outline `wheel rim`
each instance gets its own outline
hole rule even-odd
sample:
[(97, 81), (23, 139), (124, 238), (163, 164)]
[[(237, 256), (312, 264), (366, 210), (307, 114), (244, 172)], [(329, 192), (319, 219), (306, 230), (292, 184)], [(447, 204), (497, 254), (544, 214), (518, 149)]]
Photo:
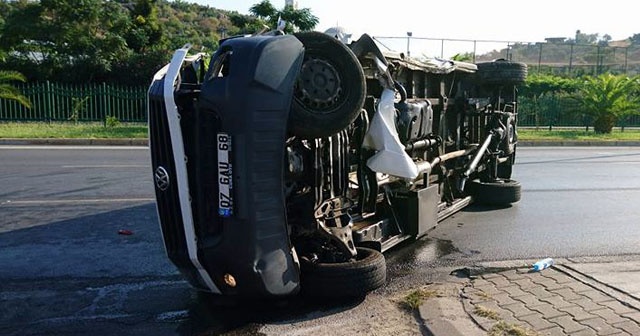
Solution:
[(304, 62), (295, 87), (295, 97), (301, 104), (309, 108), (315, 112), (323, 113), (327, 113), (334, 109), (342, 97), (341, 78), (336, 68), (329, 62), (323, 59), (313, 58)]

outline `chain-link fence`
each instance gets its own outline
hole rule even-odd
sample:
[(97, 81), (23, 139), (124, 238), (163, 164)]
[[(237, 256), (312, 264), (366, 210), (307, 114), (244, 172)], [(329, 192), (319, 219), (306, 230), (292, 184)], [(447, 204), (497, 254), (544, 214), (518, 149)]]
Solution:
[(627, 41), (619, 41), (606, 44), (579, 44), (566, 42), (564, 38), (548, 39), (549, 42), (529, 42), (486, 40), (473, 40), (434, 38), (409, 36), (400, 37), (383, 36), (377, 36), (376, 40), (386, 47), (393, 50), (407, 53), (413, 57), (425, 57), (452, 58), (457, 55), (463, 55), (468, 57), (468, 61), (475, 62), (489, 61), (501, 58), (528, 64), (530, 72), (565, 74), (576, 76), (585, 75), (596, 75), (604, 73), (635, 75), (640, 74), (640, 46), (634, 45)]
[[(441, 58), (450, 59), (456, 57), (473, 63), (490, 61), (501, 58), (528, 64), (529, 73), (539, 73), (574, 76), (597, 75), (604, 73), (635, 75), (640, 74), (640, 46), (633, 45), (628, 42), (613, 42), (608, 45), (567, 43), (564, 38), (550, 39), (546, 42), (535, 43), (508, 41), (451, 39), (408, 36), (401, 37), (379, 36), (374, 38), (387, 49), (406, 53), (414, 58)], [(520, 97), (519, 122), (521, 126), (547, 127), (564, 126), (591, 126), (593, 122), (592, 118), (584, 114), (575, 106), (575, 102), (564, 95), (555, 93), (548, 93), (538, 97)], [(640, 115), (629, 115), (618, 119), (616, 127), (640, 127)]]

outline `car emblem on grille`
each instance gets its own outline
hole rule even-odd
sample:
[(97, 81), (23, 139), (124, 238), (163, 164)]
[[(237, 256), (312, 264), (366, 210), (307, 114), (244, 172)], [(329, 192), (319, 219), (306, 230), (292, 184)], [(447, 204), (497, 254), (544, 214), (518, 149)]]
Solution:
[(161, 166), (158, 166), (156, 170), (154, 175), (155, 179), (155, 184), (158, 189), (162, 191), (165, 191), (169, 186), (170, 182), (169, 175), (165, 168)]

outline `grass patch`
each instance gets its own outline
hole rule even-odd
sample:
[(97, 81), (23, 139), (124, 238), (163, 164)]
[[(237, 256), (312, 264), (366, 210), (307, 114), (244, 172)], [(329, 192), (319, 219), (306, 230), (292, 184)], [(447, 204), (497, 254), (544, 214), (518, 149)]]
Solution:
[(583, 141), (640, 141), (640, 130), (636, 129), (628, 129), (623, 132), (619, 129), (615, 129), (609, 134), (597, 134), (591, 130), (587, 132), (583, 129), (559, 129), (550, 131), (545, 129), (536, 130), (534, 129), (522, 129), (521, 127), (518, 131), (518, 140), (528, 141), (543, 140), (559, 141), (560, 140)]
[(488, 332), (488, 336), (538, 336), (539, 334), (533, 330), (527, 329), (517, 325), (504, 322), (505, 321), (500, 321), (493, 326)]
[(408, 310), (413, 310), (418, 309), (423, 302), (428, 299), (439, 295), (437, 291), (431, 290), (422, 289), (418, 289), (411, 292), (405, 296), (401, 302), (402, 307)]
[[(110, 122), (109, 127), (105, 127), (103, 123), (55, 123), (33, 122), (0, 122), (0, 138), (87, 138), (91, 139), (110, 138), (148, 138), (147, 124), (142, 123), (132, 123)], [(592, 131), (587, 132), (583, 129), (555, 129), (551, 131), (542, 128), (538, 130), (529, 128), (525, 129), (519, 128), (518, 133), (518, 139), (524, 141), (560, 141), (564, 140), (575, 141), (640, 141), (640, 129), (628, 129), (623, 132), (617, 127), (611, 134), (596, 134)]]
[(144, 124), (128, 124), (122, 123), (110, 127), (106, 127), (101, 123), (83, 123), (79, 124), (65, 123), (21, 123), (12, 122), (8, 123), (0, 123), (0, 138), (82, 138), (97, 139), (104, 138), (108, 139), (115, 138), (148, 138), (147, 126)]
[(491, 295), (488, 294), (481, 290), (479, 290), (477, 291), (472, 293), (472, 295), (475, 295), (481, 298), (487, 299), (491, 299), (492, 298)]
[(492, 320), (496, 320), (496, 321), (500, 320), (500, 317), (498, 313), (490, 309), (480, 305), (476, 305), (474, 309), (474, 313), (479, 316), (487, 318)]

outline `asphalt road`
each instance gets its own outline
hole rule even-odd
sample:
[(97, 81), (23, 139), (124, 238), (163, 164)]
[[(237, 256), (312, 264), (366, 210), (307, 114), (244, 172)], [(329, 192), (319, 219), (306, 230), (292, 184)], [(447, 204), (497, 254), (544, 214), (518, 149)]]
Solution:
[(614, 147), (600, 148), (578, 147), (574, 148), (520, 148), (513, 178), (521, 182), (523, 193), (521, 201), (506, 209), (485, 209), (472, 207), (448, 220), (431, 232), (429, 237), (450, 240), (458, 249), (479, 252), (473, 254), (473, 259), (492, 260), (515, 259), (547, 256), (558, 257), (640, 254), (640, 231), (638, 224), (640, 217), (640, 148), (626, 148)]
[[(390, 283), (378, 294), (363, 301), (334, 304), (310, 303), (293, 300), (282, 305), (212, 306), (208, 297), (194, 293), (165, 257), (155, 212), (147, 148), (78, 148), (0, 147), (0, 322), (0, 334), (15, 335), (168, 335), (215, 334), (227, 331), (249, 336), (257, 331), (274, 330), (274, 334), (292, 332), (297, 326), (291, 321), (310, 323), (320, 318), (348, 318), (359, 312), (371, 313), (380, 304), (379, 297), (420, 284), (437, 276), (436, 267), (466, 266), (478, 261), (524, 259), (543, 257), (597, 256), (640, 254), (640, 231), (636, 227), (640, 213), (640, 148), (520, 148), (514, 177), (523, 184), (523, 199), (509, 208), (491, 209), (473, 206), (442, 222), (423, 239), (387, 252)], [(133, 235), (119, 235), (118, 230), (130, 230)]]

